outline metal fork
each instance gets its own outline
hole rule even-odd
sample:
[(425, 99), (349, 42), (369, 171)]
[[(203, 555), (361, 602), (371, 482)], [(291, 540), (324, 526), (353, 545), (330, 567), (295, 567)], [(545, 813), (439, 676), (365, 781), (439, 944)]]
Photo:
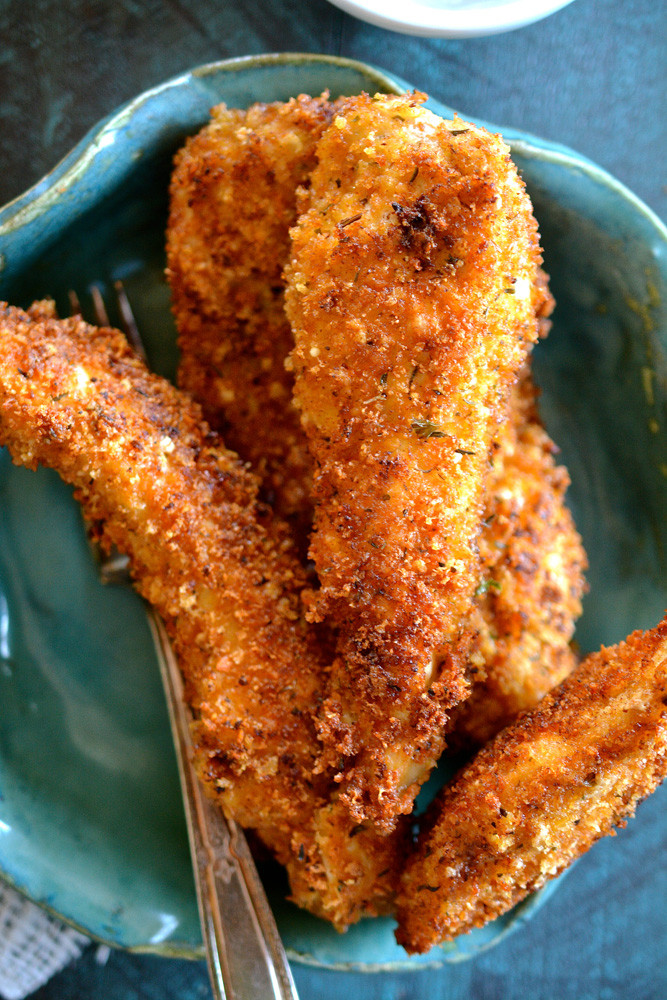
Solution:
[[(191, 715), (184, 701), (182, 677), (162, 620), (150, 606), (146, 606), (169, 712), (185, 809), (203, 939), (205, 943), (209, 972), (215, 1000), (299, 1000), (277, 927), (243, 832), (236, 822), (227, 818), (203, 793), (192, 764)], [(115, 282), (115, 289), (122, 327), (133, 348), (146, 361), (146, 354), (130, 304), (121, 282)], [(100, 579), (110, 583), (129, 583), (128, 560), (118, 553), (105, 554), (97, 550)], [(98, 326), (110, 326), (100, 287), (92, 286), (90, 290)], [(69, 293), (72, 312), (81, 313), (79, 301), (74, 293)]]

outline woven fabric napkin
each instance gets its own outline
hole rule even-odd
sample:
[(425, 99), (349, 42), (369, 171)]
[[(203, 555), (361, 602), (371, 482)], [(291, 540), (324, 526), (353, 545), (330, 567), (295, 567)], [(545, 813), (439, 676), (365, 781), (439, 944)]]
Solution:
[(0, 881), (0, 996), (5, 1000), (23, 1000), (45, 983), (71, 961), (79, 956), (90, 941), (87, 937), (53, 917), (20, 894), (6, 883)]

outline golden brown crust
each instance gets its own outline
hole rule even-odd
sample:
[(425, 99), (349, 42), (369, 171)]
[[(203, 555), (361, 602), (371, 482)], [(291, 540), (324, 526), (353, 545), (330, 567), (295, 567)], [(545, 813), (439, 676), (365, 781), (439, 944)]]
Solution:
[[(168, 231), (169, 276), (182, 349), (181, 379), (217, 426), (228, 429), (228, 439), (270, 482), (268, 489), (296, 527), (299, 540), (311, 522), (310, 471), (312, 463), (305, 438), (290, 403), (292, 378), (283, 365), (293, 339), (283, 312), (282, 273), (289, 251), (287, 227), (296, 215), (296, 183), (304, 181), (315, 163), (315, 144), (334, 109), (322, 98), (313, 101), (303, 96), (286, 104), (254, 105), (246, 112), (214, 108), (211, 122), (178, 154), (171, 186), (171, 213)], [(531, 706), (575, 664), (568, 644), (579, 609), (582, 558), (571, 518), (561, 505), (566, 472), (554, 469), (551, 443), (526, 403), (513, 399), (497, 440), (480, 537), (484, 573), (468, 627), (476, 636), (471, 654), (473, 694), (450, 723), (450, 742), (483, 742), (522, 709)], [(541, 337), (547, 332), (553, 302), (545, 273), (536, 277), (542, 293), (537, 306)], [(542, 571), (543, 558), (554, 547), (565, 555), (559, 572)], [(498, 592), (494, 571), (499, 560), (517, 576)], [(514, 528), (525, 538), (521, 554), (511, 536)], [(536, 464), (532, 471), (520, 453), (525, 447)], [(569, 588), (563, 585), (568, 572), (572, 575)], [(530, 559), (539, 570), (529, 573)]]
[(324, 94), (321, 98), (299, 97), (284, 104), (257, 104), (244, 111), (214, 107), (210, 124), (188, 142), (176, 157), (170, 192), (170, 214), (167, 232), (167, 272), (181, 349), (178, 382), (199, 401), (209, 422), (243, 458), (252, 462), (262, 482), (264, 495), (281, 515), (291, 519), (306, 548), (305, 535), (310, 525), (310, 485), (311, 467), (297, 413), (292, 404), (292, 376), (283, 366), (294, 341), (284, 313), (282, 268), (288, 256), (289, 229), (296, 219), (296, 191), (315, 165), (315, 144), (334, 110)]
[[(215, 108), (212, 122), (179, 153), (172, 182), (168, 247), (172, 290), (182, 353), (180, 379), (203, 405), (208, 417), (226, 430), (234, 444), (269, 479), (278, 509), (285, 510), (300, 531), (310, 524), (312, 507), (308, 489), (311, 461), (302, 429), (283, 408), (288, 391), (291, 395), (292, 375), (284, 371), (284, 360), (293, 340), (282, 310), (282, 268), (288, 257), (287, 224), (296, 214), (296, 186), (314, 166), (314, 145), (329, 116), (324, 102), (302, 98), (287, 105), (254, 106), (245, 113)], [(530, 615), (514, 650), (509, 633), (496, 643), (490, 637), (500, 631), (492, 620), (497, 604), (505, 610), (512, 596), (524, 600), (526, 588), (504, 588), (501, 602), (493, 591), (477, 600), (469, 627), (478, 634), (475, 657), (484, 652), (485, 661), (474, 674), (473, 696), (458, 717), (455, 741), (468, 741), (497, 728), (563, 677), (571, 656), (568, 645), (573, 623), (562, 629), (561, 643), (542, 643), (539, 653), (522, 641), (536, 620)], [(362, 913), (385, 912), (392, 897), (393, 875), (405, 846), (405, 832), (381, 840), (365, 827), (356, 826), (351, 851), (350, 826), (338, 802), (324, 807), (317, 820), (321, 864), (311, 865), (305, 878), (292, 872), (292, 891), (295, 901), (340, 924), (354, 921)], [(487, 529), (500, 489), (512, 489), (515, 507), (525, 486), (534, 488), (534, 478), (511, 473), (522, 463), (501, 457), (529, 436), (525, 428), (500, 436), (491, 479), (496, 485), (487, 501), (481, 540), (487, 577), (493, 570), (500, 517)], [(547, 316), (553, 304), (542, 273), (539, 312)], [(553, 476), (544, 477), (545, 504), (558, 508), (562, 496), (549, 497)], [(508, 420), (527, 422), (526, 406), (511, 406)], [(548, 546), (554, 535), (543, 529), (535, 544)], [(558, 620), (575, 611), (566, 597)], [(503, 521), (516, 525), (513, 509)]]
[(0, 433), (16, 461), (33, 467), (39, 462), (56, 468), (64, 479), (75, 485), (87, 517), (99, 526), (105, 541), (130, 554), (136, 586), (165, 619), (186, 679), (188, 699), (196, 713), (197, 768), (206, 782), (219, 791), (222, 802), (245, 825), (257, 826), (258, 812), (247, 797), (266, 796), (261, 811), (269, 825), (260, 832), (274, 848), (285, 840), (285, 831), (319, 794), (311, 779), (318, 752), (309, 714), (322, 682), (323, 666), (301, 618), (299, 594), (304, 578), (285, 529), (273, 522), (257, 500), (257, 479), (206, 429), (197, 406), (163, 380), (151, 375), (131, 352), (120, 332), (90, 328), (78, 318), (61, 321), (3, 306), (0, 313), (2, 332)]
[(511, 393), (508, 416), (496, 439), (479, 542), (482, 572), (468, 626), (476, 632), (475, 647), (470, 656), (473, 684), (470, 697), (455, 709), (448, 726), (448, 746), (483, 745), (522, 711), (535, 705), (545, 693), (566, 677), (577, 663), (571, 644), (575, 620), (580, 616), (586, 560), (583, 546), (564, 498), (570, 480), (565, 468), (554, 463), (556, 448), (537, 417), (534, 385), (526, 370)]
[(534, 315), (543, 296), (536, 277), (540, 258), (536, 227), (525, 192), (502, 140), (459, 120), (447, 123), (420, 108), (422, 95), (353, 98), (343, 103), (318, 146), (318, 160), (293, 237), (285, 305), (294, 330), (295, 397), (317, 466), (315, 482), (315, 527), (311, 551), (322, 587), (311, 598), (310, 618), (331, 623), (341, 632), (330, 693), (320, 715), (320, 733), (333, 765), (342, 758), (341, 794), (357, 820), (368, 818), (388, 829), (398, 813), (409, 811), (415, 792), (440, 753), (446, 712), (468, 692), (463, 669), (467, 641), (460, 633), (479, 575), (476, 547), (491, 438), (504, 411), (507, 391), (538, 332)]
[(298, 871), (294, 865), (290, 869), (291, 899), (304, 908), (332, 922), (340, 931), (364, 917), (393, 914), (396, 891), (411, 842), (411, 825), (407, 817), (401, 817), (394, 830), (388, 835), (382, 835), (372, 825), (354, 823), (345, 804), (335, 795), (331, 801), (316, 811), (313, 826), (318, 863)]
[[(5, 309), (3, 326), (10, 342), (17, 329), (34, 367), (10, 389), (5, 413), (16, 454), (31, 463), (39, 454), (75, 482), (95, 461), (108, 477), (100, 494), (96, 480), (84, 486), (80, 496), (104, 538), (132, 551), (140, 588), (166, 615), (188, 680), (188, 694), (198, 713), (197, 765), (209, 791), (245, 825), (255, 827), (288, 868), (293, 900), (342, 928), (365, 915), (389, 912), (409, 839), (407, 821), (388, 837), (350, 817), (347, 802), (331, 791), (311, 721), (325, 680), (327, 652), (299, 619), (304, 574), (291, 551), (287, 529), (257, 502), (258, 480), (201, 425), (199, 410), (131, 360), (119, 333), (93, 330), (74, 320), (55, 325), (52, 306), (41, 303), (25, 314)], [(213, 413), (229, 389), (252, 400), (245, 409), (227, 408), (228, 428), (236, 423), (239, 442), (271, 480), (280, 506), (302, 527), (310, 520), (302, 473), (310, 464), (302, 433), (272, 385), (292, 385), (281, 365), (288, 345), (276, 296), (263, 293), (286, 253), (284, 241), (297, 175), (313, 152), (308, 139), (323, 129), (324, 103), (302, 98), (288, 106), (257, 106), (246, 113), (218, 109), (213, 123), (179, 158), (173, 186), (172, 244), (176, 309), (184, 316), (185, 367)], [(533, 687), (522, 658), (516, 674), (505, 671), (507, 684), (487, 684), (486, 700), (476, 699), (475, 719), (497, 724), (497, 708)], [(249, 198), (265, 181), (279, 210), (272, 217), (265, 200), (236, 218), (219, 212), (226, 193)], [(480, 597), (479, 619), (468, 622), (469, 632), (489, 630), (498, 606), (525, 599), (525, 586), (507, 588), (505, 602)], [(441, 716), (427, 708), (417, 719), (416, 733), (433, 755)], [(533, 419), (517, 404), (517, 429), (499, 438), (499, 454), (507, 456)], [(450, 652), (451, 673), (463, 679), (468, 636)], [(496, 479), (512, 479), (512, 456), (496, 460)], [(78, 426), (69, 410), (72, 392), (87, 401)], [(227, 354), (221, 375), (212, 361), (227, 328)], [(520, 461), (516, 489), (530, 493), (536, 468), (522, 476)], [(547, 478), (545, 502), (558, 511), (558, 485)], [(535, 313), (548, 312), (545, 285), (533, 295)], [(27, 417), (36, 402), (40, 413), (35, 441)], [(511, 659), (512, 638), (504, 659), (496, 652), (486, 672)], [(287, 658), (292, 657), (303, 676), (288, 681)], [(220, 170), (233, 161), (232, 181), (221, 179)], [(274, 402), (277, 409), (265, 427), (255, 414), (270, 413)], [(260, 600), (250, 589), (261, 570)], [(416, 372), (410, 391), (416, 396), (422, 379)], [(497, 524), (489, 534), (489, 547), (499, 539)], [(396, 770), (407, 773), (398, 746)], [(277, 601), (279, 622), (266, 619)], [(262, 244), (248, 268), (248, 249)], [(65, 380), (64, 396), (49, 380)], [(41, 369), (45, 351), (55, 368)], [(55, 427), (68, 429), (60, 440), (52, 434)], [(308, 151), (292, 145), (295, 133)], [(224, 257), (224, 241), (237, 252)], [(538, 456), (544, 443), (540, 438), (532, 449)], [(62, 352), (60, 370), (52, 355)]]
[(39, 462), (56, 468), (63, 478), (75, 485), (86, 516), (96, 525), (103, 541), (130, 554), (136, 586), (165, 618), (186, 683), (186, 695), (195, 711), (195, 764), (208, 792), (243, 825), (254, 829), (288, 869), (293, 897), (300, 905), (334, 922), (341, 929), (365, 915), (388, 911), (405, 846), (401, 836), (381, 841), (371, 830), (360, 830), (333, 796), (326, 774), (315, 774), (319, 748), (312, 721), (324, 679), (324, 659), (314, 630), (303, 622), (299, 597), (305, 574), (295, 556), (288, 529), (257, 502), (257, 480), (202, 422), (199, 408), (182, 393), (146, 370), (118, 331), (91, 328), (78, 318), (58, 322), (51, 303), (38, 303), (27, 313), (0, 303), (0, 442), (8, 445), (15, 461), (33, 467)]
[(434, 804), (417, 852), (406, 865), (399, 903), (399, 941), (409, 952), (421, 951), (482, 924), (504, 912), (560, 872), (598, 840), (632, 815), (639, 801), (654, 790), (667, 772), (667, 616), (655, 630), (634, 633), (623, 643), (589, 656), (561, 686), (546, 696), (538, 708), (520, 718), (484, 748), (454, 780)]

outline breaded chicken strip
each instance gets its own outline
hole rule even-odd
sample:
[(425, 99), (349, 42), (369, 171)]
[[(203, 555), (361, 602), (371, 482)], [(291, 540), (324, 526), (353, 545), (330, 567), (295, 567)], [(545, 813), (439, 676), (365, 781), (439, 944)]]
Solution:
[[(288, 512), (303, 548), (304, 531), (312, 522), (311, 464), (305, 436), (291, 402), (293, 378), (283, 367), (293, 339), (282, 308), (282, 270), (289, 253), (288, 228), (296, 216), (296, 183), (304, 180), (315, 164), (315, 144), (334, 110), (322, 98), (315, 101), (303, 96), (287, 104), (255, 105), (245, 112), (214, 108), (212, 121), (177, 155), (171, 187), (171, 209), (167, 242), (174, 311), (180, 332), (181, 380), (202, 406), (212, 425), (226, 431), (227, 439), (268, 478), (276, 508)], [(569, 642), (580, 607), (582, 553), (578, 537), (563, 504), (564, 470), (554, 470), (551, 444), (532, 410), (533, 393), (526, 382), (511, 398), (509, 411), (497, 438), (479, 545), (483, 555), (483, 574), (469, 624), (477, 637), (472, 656), (473, 695), (455, 716), (450, 740), (483, 743), (522, 709), (532, 705), (575, 664)], [(540, 307), (542, 328), (553, 305), (543, 273), (539, 279), (545, 291)], [(519, 543), (512, 538), (515, 530), (525, 540)]]
[(315, 527), (311, 550), (322, 588), (311, 598), (310, 619), (325, 620), (340, 631), (330, 693), (320, 714), (320, 734), (329, 751), (327, 762), (340, 768), (341, 795), (354, 817), (390, 829), (398, 814), (409, 811), (416, 792), (442, 750), (446, 713), (468, 693), (465, 677), (466, 642), (461, 633), (480, 575), (477, 548), (491, 441), (505, 409), (508, 391), (537, 333), (535, 316), (545, 292), (538, 286), (539, 244), (530, 203), (502, 140), (459, 120), (445, 122), (420, 107), (423, 95), (363, 97), (345, 100), (317, 147), (318, 164), (302, 197), (302, 214), (294, 231), (285, 305), (294, 331), (295, 398), (315, 461)]
[(34, 467), (39, 463), (56, 468), (63, 478), (74, 485), (87, 517), (99, 526), (103, 541), (129, 554), (136, 588), (164, 617), (185, 677), (188, 699), (198, 717), (195, 728), (197, 770), (241, 824), (259, 828), (262, 838), (282, 856), (289, 854), (292, 834), (323, 790), (323, 778), (311, 779), (318, 751), (309, 714), (322, 684), (322, 662), (300, 613), (299, 592), (305, 580), (286, 531), (257, 502), (257, 479), (206, 429), (197, 406), (162, 379), (149, 373), (116, 331), (94, 329), (77, 318), (58, 321), (38, 307), (28, 313), (3, 305), (0, 312), (0, 436), (16, 462)]
[(589, 656), (561, 686), (546, 696), (538, 708), (520, 718), (483, 749), (453, 781), (434, 804), (418, 850), (406, 866), (399, 904), (399, 941), (409, 952), (423, 952), (438, 942), (452, 938), (500, 915), (561, 871), (599, 839), (632, 816), (639, 801), (656, 789), (667, 772), (667, 617), (653, 631), (633, 633), (627, 641)]
[(511, 393), (508, 417), (499, 430), (488, 483), (483, 525), (479, 539), (482, 572), (468, 626), (476, 630), (476, 647), (470, 655), (474, 681), (469, 698), (455, 709), (449, 724), (448, 745), (483, 745), (522, 711), (532, 707), (571, 672), (577, 661), (570, 644), (580, 612), (587, 558), (564, 497), (570, 480), (565, 468), (554, 463), (555, 446), (538, 419), (533, 382), (527, 369)]
[(329, 921), (341, 932), (364, 917), (393, 914), (401, 873), (413, 844), (410, 817), (400, 817), (392, 832), (384, 836), (370, 824), (356, 824), (351, 818), (347, 806), (335, 794), (330, 802), (315, 811), (312, 826), (318, 861), (307, 866), (288, 865), (292, 900), (300, 906)]
[(149, 373), (117, 331), (91, 328), (77, 317), (58, 322), (50, 304), (42, 302), (27, 312), (0, 303), (0, 443), (8, 445), (15, 461), (33, 468), (38, 463), (50, 466), (75, 487), (87, 517), (96, 525), (103, 542), (128, 552), (137, 589), (164, 617), (186, 682), (186, 696), (194, 710), (195, 766), (209, 793), (244, 826), (253, 828), (288, 869), (294, 901), (343, 927), (363, 915), (388, 911), (404, 848), (401, 838), (385, 839), (355, 827), (346, 809), (331, 798), (327, 776), (315, 773), (319, 748), (311, 719), (323, 685), (323, 662), (314, 631), (303, 621), (298, 597), (305, 575), (294, 553), (288, 530), (257, 501), (257, 480), (202, 422), (199, 408), (167, 382)]
[(255, 104), (246, 111), (213, 108), (211, 122), (177, 154), (170, 190), (170, 213), (167, 234), (167, 270), (181, 353), (178, 382), (201, 403), (206, 418), (242, 458), (252, 462), (263, 483), (263, 493), (279, 513), (293, 521), (304, 550), (310, 522), (311, 462), (305, 450), (298, 415), (292, 403), (292, 375), (285, 370), (284, 361), (294, 342), (283, 308), (283, 267), (288, 257), (289, 230), (296, 218), (296, 192), (315, 165), (315, 145), (334, 111), (327, 99), (301, 96), (284, 104)]

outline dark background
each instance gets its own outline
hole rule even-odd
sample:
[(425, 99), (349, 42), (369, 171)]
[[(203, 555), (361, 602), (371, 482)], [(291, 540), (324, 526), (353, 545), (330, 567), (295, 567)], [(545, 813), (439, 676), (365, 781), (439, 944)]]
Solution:
[[(405, 78), (462, 113), (532, 132), (575, 148), (616, 175), (664, 219), (667, 214), (666, 159), (666, 73), (667, 9), (664, 4), (624, 0), (579, 0), (545, 20), (515, 32), (481, 39), (443, 40), (413, 38), (375, 28), (347, 16), (323, 0), (68, 0), (0, 0), (0, 204), (14, 197), (48, 171), (97, 120), (140, 91), (197, 64), (233, 56), (274, 51), (335, 53), (369, 62)], [(524, 929), (485, 955), (462, 965), (398, 975), (332, 973), (295, 966), (294, 973), (302, 1000), (431, 1000), (614, 1000), (661, 1000), (667, 996), (666, 820), (667, 789), (663, 789), (640, 807), (637, 818), (618, 837), (605, 839), (568, 874), (556, 894)], [(40, 1000), (208, 1000), (210, 993), (204, 964), (111, 952), (106, 961), (94, 947), (34, 996)]]
[(664, 219), (667, 208), (665, 82), (666, 7), (662, 0), (579, 0), (548, 18), (516, 32), (476, 39), (422, 39), (385, 31), (350, 17), (321, 0), (79, 0), (0, 0), (0, 125), (2, 129), (0, 203), (7, 201), (52, 167), (97, 120), (140, 91), (197, 64), (233, 56), (274, 51), (297, 51), (336, 54), (369, 62), (405, 78), (457, 110), (501, 125), (512, 126), (567, 144), (601, 164), (629, 186)]

